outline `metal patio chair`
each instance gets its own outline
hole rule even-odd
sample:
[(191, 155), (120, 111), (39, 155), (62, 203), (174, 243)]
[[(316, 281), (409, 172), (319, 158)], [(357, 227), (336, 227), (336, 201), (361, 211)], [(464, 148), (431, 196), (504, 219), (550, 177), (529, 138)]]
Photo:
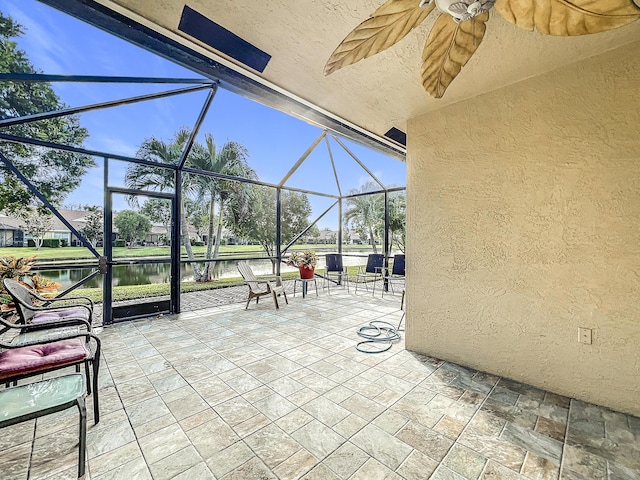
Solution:
[(279, 306), (277, 297), (281, 294), (283, 295), (286, 303), (288, 304), (288, 301), (284, 287), (280, 276), (265, 276), (260, 278), (260, 279), (255, 276), (250, 266), (245, 262), (239, 262), (237, 266), (238, 270), (249, 288), (249, 294), (245, 309), (247, 309), (252, 298), (256, 298), (256, 303), (258, 303), (260, 296), (271, 295), (273, 298), (276, 309), (279, 309)]
[[(393, 265), (390, 273), (386, 270), (386, 275), (383, 276), (383, 280), (391, 289), (391, 293), (394, 294), (393, 284), (399, 282), (404, 283), (405, 279), (405, 254), (398, 254), (394, 256)], [(382, 291), (382, 296), (384, 296), (385, 290), (384, 285)]]
[[(15, 387), (18, 381), (69, 367), (76, 367), (76, 372), (84, 364), (86, 380), (86, 393), (93, 395), (94, 413), (94, 424), (99, 422), (98, 380), (101, 346), (99, 338), (93, 334), (81, 333), (62, 338), (57, 338), (37, 343), (23, 343), (19, 345), (0, 341), (0, 383), (4, 383), (8, 387), (12, 382)], [(92, 376), (90, 372), (90, 364), (92, 368)]]
[(6, 427), (65, 410), (72, 407), (77, 406), (79, 411), (79, 443), (78, 478), (83, 478), (85, 473), (86, 451), (86, 413), (85, 398), (86, 390), (83, 376), (76, 373), (48, 379), (28, 384), (0, 390), (0, 428)]
[(366, 267), (359, 266), (356, 276), (356, 294), (361, 279), (364, 282), (366, 290), (368, 291), (368, 284), (371, 279), (373, 280), (373, 293), (375, 296), (375, 287), (377, 280), (382, 278), (383, 272), (384, 258), (384, 254), (369, 254)]
[(343, 266), (342, 254), (325, 254), (325, 260), (326, 266), (324, 276), (324, 283), (326, 284), (327, 292), (330, 293), (330, 285), (333, 281), (337, 285), (345, 284), (349, 292), (349, 281), (347, 267)]
[[(25, 331), (37, 329), (46, 324), (50, 326), (54, 324), (59, 326), (78, 325), (87, 327), (87, 331), (91, 331), (94, 304), (92, 300), (87, 297), (74, 297), (44, 298), (15, 280), (9, 279), (3, 279), (3, 286), (13, 300), (21, 329)], [(66, 302), (58, 306), (52, 305), (59, 302)]]

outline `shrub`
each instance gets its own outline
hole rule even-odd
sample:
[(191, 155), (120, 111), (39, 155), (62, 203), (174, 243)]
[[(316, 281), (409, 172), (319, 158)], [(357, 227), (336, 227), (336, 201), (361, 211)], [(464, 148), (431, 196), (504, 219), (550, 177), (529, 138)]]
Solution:
[(204, 246), (205, 244), (205, 242), (201, 241), (195, 241), (191, 244), (194, 246)]
[(114, 242), (114, 247), (126, 247), (126, 240), (122, 239), (116, 239)]
[(43, 239), (42, 247), (56, 248), (60, 248), (61, 246), (61, 239)]

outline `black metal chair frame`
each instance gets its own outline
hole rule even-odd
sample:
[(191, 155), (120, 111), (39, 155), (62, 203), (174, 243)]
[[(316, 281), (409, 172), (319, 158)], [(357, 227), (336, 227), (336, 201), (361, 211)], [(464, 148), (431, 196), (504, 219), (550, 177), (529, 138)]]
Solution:
[(347, 267), (343, 266), (342, 254), (325, 254), (325, 262), (324, 283), (326, 286), (328, 294), (330, 291), (330, 285), (332, 282), (338, 285), (345, 284), (349, 293), (349, 280)]
[[(92, 300), (87, 297), (70, 297), (48, 298), (41, 297), (35, 292), (30, 290), (15, 280), (7, 279), (3, 279), (3, 285), (5, 289), (13, 299), (20, 323), (12, 324), (1, 318), (2, 327), (1, 334), (12, 328), (19, 328), (21, 333), (32, 330), (37, 330), (45, 328), (72, 326), (85, 326), (90, 333), (91, 327), (94, 305)], [(36, 324), (30, 323), (36, 313), (43, 312), (53, 312), (79, 308), (87, 309), (88, 315), (88, 319), (78, 318), (71, 318)], [(78, 301), (85, 303), (73, 303), (60, 306), (50, 306), (51, 303), (59, 302)], [(33, 304), (33, 298), (44, 305), (42, 306), (37, 306)]]
[[(54, 365), (37, 371), (14, 375), (3, 378), (0, 382), (5, 384), (7, 388), (12, 382), (15, 387), (18, 381), (31, 377), (73, 366), (76, 366), (76, 372), (78, 372), (81, 364), (85, 366), (85, 370), (87, 393), (93, 396), (94, 420), (94, 424), (99, 423), (98, 379), (101, 347), (101, 343), (98, 337), (89, 333), (81, 333), (62, 337), (58, 337), (36, 342), (26, 342), (19, 344), (0, 342), (0, 349), (12, 349), (40, 345), (69, 339), (82, 337), (86, 338), (88, 348), (91, 353), (90, 357), (62, 365)], [(89, 372), (89, 364), (91, 364), (93, 371), (91, 376)], [(96, 346), (92, 349), (91, 340), (95, 341)]]
[(368, 292), (368, 283), (369, 279), (373, 279), (373, 293), (375, 296), (375, 287), (378, 279), (382, 279), (384, 262), (384, 254), (369, 254), (366, 267), (359, 266), (356, 276), (356, 294), (361, 278), (363, 281)]
[(405, 278), (405, 262), (406, 258), (405, 254), (398, 254), (394, 256), (392, 269), (390, 275), (387, 270), (387, 274), (383, 276), (383, 280), (385, 285), (382, 290), (382, 295), (383, 297), (387, 286), (391, 287), (391, 293), (395, 294), (393, 286), (394, 282), (400, 281), (404, 282)]

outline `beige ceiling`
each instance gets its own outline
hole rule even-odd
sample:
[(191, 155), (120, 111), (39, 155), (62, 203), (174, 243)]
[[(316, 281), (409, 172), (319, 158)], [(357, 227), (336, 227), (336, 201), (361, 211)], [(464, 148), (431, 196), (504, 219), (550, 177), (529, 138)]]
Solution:
[(262, 74), (250, 70), (252, 75), (337, 116), (378, 135), (382, 135), (393, 126), (405, 131), (407, 119), (552, 70), (567, 64), (600, 54), (640, 39), (640, 21), (610, 32), (578, 37), (552, 37), (519, 29), (492, 10), (485, 38), (475, 54), (449, 88), (442, 99), (434, 99), (423, 90), (419, 77), (422, 48), (437, 14), (437, 9), (418, 27), (397, 44), (380, 54), (343, 69), (327, 77), (323, 75), (324, 64), (334, 49), (348, 33), (382, 4), (384, 0), (188, 0), (98, 0), (102, 4), (186, 45), (215, 58), (220, 58), (214, 50), (179, 31), (177, 27), (185, 4), (269, 54), (273, 57)]

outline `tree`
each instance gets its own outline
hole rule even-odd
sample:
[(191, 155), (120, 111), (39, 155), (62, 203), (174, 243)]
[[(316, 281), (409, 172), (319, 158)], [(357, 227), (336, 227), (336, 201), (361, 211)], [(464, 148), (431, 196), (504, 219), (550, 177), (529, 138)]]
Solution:
[[(0, 142), (0, 152), (10, 160), (35, 186), (49, 201), (56, 205), (61, 203), (66, 195), (78, 187), (87, 169), (96, 165), (93, 159), (89, 156), (13, 142)], [(13, 118), (66, 108), (48, 82), (0, 82), (0, 118)], [(81, 127), (77, 115), (66, 116), (5, 127), (2, 132), (25, 137), (73, 146), (81, 146), (88, 135), (87, 129)], [(22, 27), (11, 18), (0, 14), (0, 72), (23, 73), (38, 73), (30, 63), (24, 51), (18, 49), (16, 42), (11, 39), (23, 34)], [(0, 161), (0, 209), (16, 214), (22, 211), (32, 211), (36, 203), (35, 198), (25, 185), (14, 175), (4, 163)]]
[(24, 223), (20, 226), (24, 232), (32, 237), (34, 241), (36, 250), (41, 248), (45, 234), (52, 230), (53, 222), (50, 214), (45, 215), (41, 212), (37, 213), (27, 213), (23, 219)]
[[(236, 236), (246, 238), (259, 243), (265, 251), (268, 256), (272, 257), (272, 271), (275, 271), (276, 241), (276, 192), (273, 188), (258, 186), (252, 186), (248, 197), (236, 197), (226, 205), (226, 218), (229, 226)], [(281, 191), (281, 210), (282, 214), (281, 225), (281, 244), (287, 244), (310, 225), (309, 218), (312, 211), (309, 200), (306, 194), (288, 191)]]
[[(377, 253), (375, 237), (375, 232), (380, 230), (380, 224), (384, 229), (384, 197), (380, 194), (371, 194), (369, 195), (361, 195), (347, 198), (347, 208), (344, 213), (344, 223), (346, 230), (350, 226), (363, 236), (368, 236), (371, 242), (373, 248), (373, 252)], [(359, 189), (350, 190), (347, 194), (351, 195), (368, 192), (376, 189), (376, 185), (370, 182), (368, 182)]]
[(396, 244), (401, 251), (405, 253), (406, 235), (406, 196), (405, 192), (396, 192), (389, 196), (389, 225), (391, 242)]
[(200, 203), (194, 200), (186, 198), (184, 203), (186, 219), (195, 231), (199, 239), (203, 239), (209, 224), (208, 208)]
[(128, 243), (129, 248), (132, 248), (136, 240), (142, 240), (150, 234), (152, 227), (150, 220), (145, 216), (130, 210), (126, 210), (117, 214), (114, 219), (114, 223), (120, 236), (124, 238)]
[(85, 210), (88, 212), (85, 216), (85, 224), (83, 228), (79, 230), (79, 231), (93, 247), (95, 247), (99, 238), (103, 235), (103, 213), (101, 207), (95, 206), (85, 206)]
[(152, 198), (150, 199), (146, 200), (139, 212), (151, 220), (151, 222), (162, 224), (165, 229), (167, 238), (171, 238), (171, 223), (172, 219), (171, 202), (165, 199)]
[[(235, 182), (216, 179), (203, 175), (185, 172), (182, 177), (183, 202), (180, 207), (181, 215), (182, 240), (190, 260), (195, 260), (189, 239), (187, 218), (184, 197), (193, 196), (197, 202), (206, 204), (209, 217), (209, 235), (206, 259), (216, 258), (218, 249), (213, 246), (214, 203), (219, 199), (222, 205), (230, 199), (244, 191), (244, 187)], [(211, 136), (205, 135), (206, 146), (194, 143), (187, 160), (190, 167), (212, 172), (246, 176), (250, 178), (257, 178), (254, 171), (246, 164), (246, 151), (238, 143), (227, 144), (218, 152)], [(139, 164), (129, 166), (125, 176), (125, 183), (130, 188), (163, 191), (172, 191), (174, 187), (174, 170)], [(137, 154), (139, 158), (163, 164), (177, 165), (190, 133), (188, 129), (182, 128), (176, 134), (170, 144), (154, 138), (146, 139), (141, 146)], [(208, 263), (203, 267), (192, 261), (195, 281), (200, 282), (211, 280), (212, 270)], [(218, 233), (222, 228), (220, 224)], [(214, 236), (219, 238), (220, 234)]]
[[(207, 205), (207, 214), (209, 221), (205, 258), (214, 260), (218, 257), (223, 223), (223, 213), (225, 204), (231, 198), (238, 195), (243, 195), (246, 190), (239, 182), (210, 177), (203, 175), (192, 175), (190, 178), (196, 193), (196, 201), (203, 205)], [(257, 175), (249, 166), (247, 162), (248, 153), (245, 147), (236, 142), (228, 142), (218, 149), (211, 134), (205, 134), (205, 146), (194, 145), (188, 160), (189, 166), (205, 171), (234, 176), (257, 179)], [(206, 262), (203, 274), (205, 281), (210, 281), (217, 271), (215, 267), (216, 263)], [(218, 213), (216, 217), (215, 206), (218, 202)], [(214, 225), (217, 217), (217, 225), (214, 233)]]
[[(175, 185), (175, 173), (173, 169), (140, 164), (130, 164), (127, 169), (125, 175), (125, 183), (128, 188), (141, 190), (168, 191), (174, 191)], [(188, 129), (182, 128), (175, 134), (170, 144), (153, 137), (144, 140), (136, 155), (136, 157), (161, 164), (176, 166), (179, 160), (190, 135)], [(195, 281), (201, 281), (202, 275), (202, 269), (194, 262), (195, 258), (190, 242), (184, 206), (184, 197), (189, 194), (189, 188), (188, 175), (184, 175), (183, 180), (183, 194), (181, 199), (180, 212), (181, 238), (194, 272)]]

